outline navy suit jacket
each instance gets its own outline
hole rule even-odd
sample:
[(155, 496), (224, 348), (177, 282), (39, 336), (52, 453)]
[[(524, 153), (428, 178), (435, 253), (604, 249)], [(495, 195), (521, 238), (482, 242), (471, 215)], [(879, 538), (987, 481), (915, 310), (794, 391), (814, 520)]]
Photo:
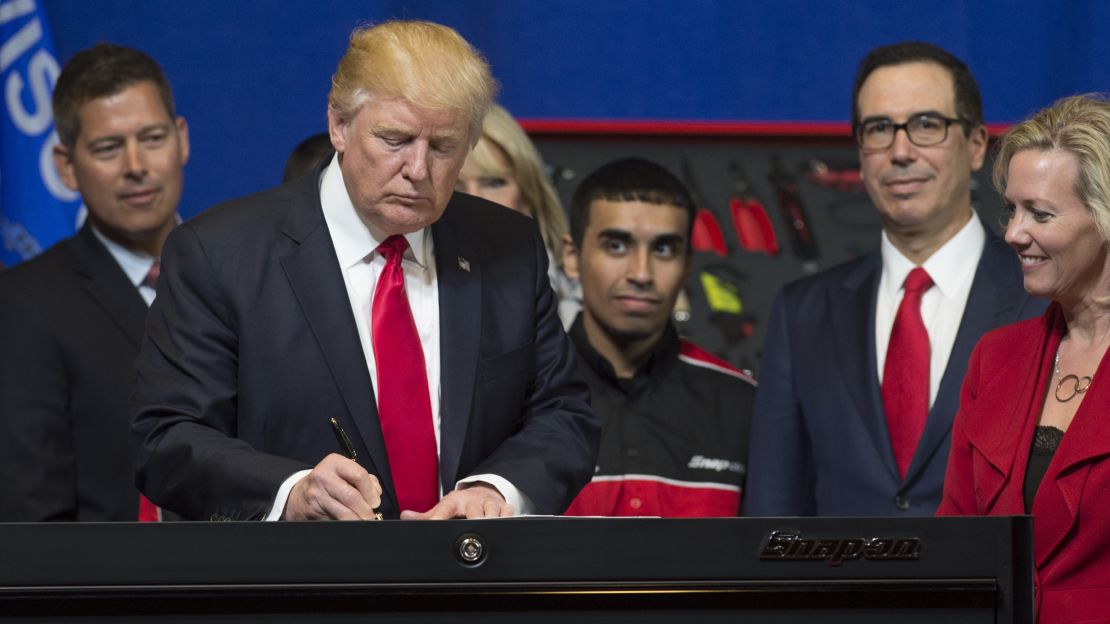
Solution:
[(145, 301), (87, 223), (74, 237), (63, 240), (39, 256), (0, 273), (0, 521), (136, 521), (139, 498), (127, 452), (128, 426), (128, 398), (147, 311)]
[(905, 479), (900, 477), (894, 460), (878, 380), (875, 347), (875, 309), (882, 265), (879, 251), (785, 286), (775, 301), (767, 330), (753, 418), (745, 510), (749, 516), (821, 516), (932, 515), (940, 503), (952, 425), (969, 356), (980, 337), (993, 328), (1040, 314), (1048, 303), (1030, 297), (1025, 291), (1017, 255), (997, 236), (989, 231), (958, 332), (935, 400)]
[[(298, 470), (311, 467), (338, 448), (328, 418), (335, 417), (353, 440), (360, 464), (380, 479), (385, 493), (380, 510), (387, 518), (399, 515), (372, 385), (341, 272), (321, 208), (317, 182), (322, 166), (313, 173), (272, 190), (216, 207), (178, 228), (165, 244), (159, 288), (137, 365), (131, 445), (139, 486), (151, 500), (190, 519), (254, 519), (267, 512), (281, 482)], [(573, 350), (557, 318), (555, 297), (548, 281), (546, 251), (533, 221), (478, 198), (457, 193), (432, 229), (439, 291), (441, 358), (440, 478), (446, 492), (463, 477), (489, 472), (506, 478), (532, 501), (538, 513), (561, 513), (592, 475), (601, 426), (588, 405), (588, 390), (577, 374)]]

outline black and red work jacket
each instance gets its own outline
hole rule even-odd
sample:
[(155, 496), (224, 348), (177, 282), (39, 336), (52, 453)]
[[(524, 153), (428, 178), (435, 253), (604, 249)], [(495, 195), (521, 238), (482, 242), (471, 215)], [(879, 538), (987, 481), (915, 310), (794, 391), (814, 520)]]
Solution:
[(565, 515), (588, 516), (631, 516), (698, 517), (739, 515), (748, 451), (750, 422), (756, 383), (752, 377), (679, 337), (673, 325), (669, 325), (654, 351), (631, 379), (618, 379), (612, 366), (589, 344), (580, 314), (569, 333), (577, 351), (580, 371), (591, 389), (593, 410), (603, 419), (600, 449), (594, 476), (569, 507)]

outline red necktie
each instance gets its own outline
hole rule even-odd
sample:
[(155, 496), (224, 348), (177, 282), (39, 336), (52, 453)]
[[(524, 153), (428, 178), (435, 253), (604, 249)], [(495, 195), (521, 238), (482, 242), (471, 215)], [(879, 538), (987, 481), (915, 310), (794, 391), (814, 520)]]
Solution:
[(138, 517), (137, 520), (140, 522), (161, 522), (161, 509), (150, 501), (140, 493)]
[(402, 257), (408, 246), (404, 236), (394, 235), (387, 238), (377, 249), (387, 262), (378, 279), (372, 304), (372, 342), (377, 371), (378, 414), (400, 509), (426, 512), (437, 503), (439, 496), (438, 463), (423, 350), (405, 291)]
[(933, 285), (933, 281), (924, 269), (917, 267), (910, 272), (904, 283), (904, 295), (894, 322), (887, 351), (882, 388), (882, 396), (895, 459), (901, 476), (905, 477), (925, 425), (929, 405), (930, 373), (930, 351), (929, 338), (921, 316), (920, 307), (923, 294)]
[[(161, 509), (140, 493), (138, 517), (138, 522), (157, 522), (161, 521)], [(155, 289), (160, 272), (160, 262), (156, 259), (141, 284)]]
[(141, 285), (156, 289), (156, 284), (160, 274), (160, 261), (156, 259), (141, 283)]

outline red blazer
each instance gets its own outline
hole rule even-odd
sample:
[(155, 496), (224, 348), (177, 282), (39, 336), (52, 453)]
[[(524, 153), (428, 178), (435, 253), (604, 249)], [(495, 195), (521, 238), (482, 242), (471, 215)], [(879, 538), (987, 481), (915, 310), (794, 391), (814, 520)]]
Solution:
[[(955, 420), (942, 502), (937, 515), (1019, 515), (1024, 513), (1022, 487), (1033, 435), (1052, 377), (1053, 359), (1065, 326), (1058, 304), (1052, 304), (1043, 316), (1004, 327), (985, 335), (973, 353), (964, 382), (959, 413)], [(1093, 382), (1051, 462), (1034, 500), (1034, 551), (1039, 622), (1110, 622), (1110, 357), (1103, 357)]]

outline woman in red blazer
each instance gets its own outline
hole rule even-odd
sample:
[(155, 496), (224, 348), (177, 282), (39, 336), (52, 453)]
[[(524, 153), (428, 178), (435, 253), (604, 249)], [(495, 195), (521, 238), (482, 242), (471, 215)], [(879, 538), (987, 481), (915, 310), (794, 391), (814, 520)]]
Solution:
[(1044, 316), (1001, 328), (983, 337), (971, 358), (954, 427), (940, 515), (1033, 515), (1038, 621), (1043, 622), (1110, 622), (1110, 358), (1106, 357), (1110, 336), (1110, 140), (1110, 102), (1097, 97), (1081, 96), (1063, 99), (1012, 129), (1002, 139), (993, 175), (1010, 213), (1005, 239), (1021, 256), (1025, 288), (1032, 294), (1054, 300)]

